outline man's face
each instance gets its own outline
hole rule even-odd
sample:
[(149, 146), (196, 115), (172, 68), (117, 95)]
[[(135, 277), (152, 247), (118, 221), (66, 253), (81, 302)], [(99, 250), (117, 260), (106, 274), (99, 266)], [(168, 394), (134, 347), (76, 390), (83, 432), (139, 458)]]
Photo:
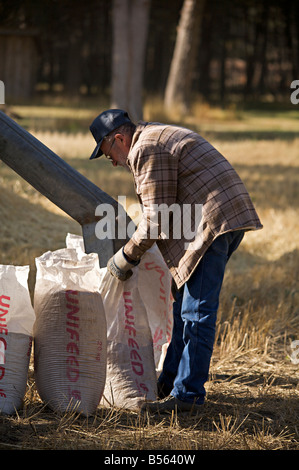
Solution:
[(101, 149), (104, 155), (111, 161), (113, 166), (121, 166), (128, 170), (129, 170), (127, 163), (127, 157), (130, 149), (131, 143), (131, 138), (124, 134), (119, 133), (114, 136), (105, 138), (101, 146)]

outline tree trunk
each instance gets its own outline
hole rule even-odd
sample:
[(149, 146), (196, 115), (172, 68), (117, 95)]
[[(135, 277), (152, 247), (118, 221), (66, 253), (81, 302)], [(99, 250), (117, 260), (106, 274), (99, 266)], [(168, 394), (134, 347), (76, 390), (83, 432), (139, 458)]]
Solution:
[(114, 108), (119, 108), (128, 110), (128, 96), (127, 92), (128, 88), (129, 50), (129, 40), (128, 36), (129, 24), (129, 0), (114, 0), (113, 5), (113, 40), (112, 63), (112, 74), (111, 107)]
[(149, 12), (150, 0), (133, 0), (131, 8), (130, 40), (131, 62), (129, 73), (128, 93), (129, 97), (129, 113), (134, 120), (142, 119), (143, 115), (142, 109), (143, 80), (145, 57), (149, 17)]
[(184, 114), (188, 112), (189, 108), (190, 91), (197, 47), (199, 42), (201, 25), (201, 19), (205, 0), (185, 0), (183, 6), (179, 23), (175, 47), (172, 61), (165, 93), (164, 103), (167, 110), (177, 109)]
[(132, 120), (138, 121), (143, 118), (142, 103), (143, 79), (145, 55), (148, 27), (150, 0), (114, 0), (113, 9), (113, 43), (112, 76), (111, 106), (127, 110)]

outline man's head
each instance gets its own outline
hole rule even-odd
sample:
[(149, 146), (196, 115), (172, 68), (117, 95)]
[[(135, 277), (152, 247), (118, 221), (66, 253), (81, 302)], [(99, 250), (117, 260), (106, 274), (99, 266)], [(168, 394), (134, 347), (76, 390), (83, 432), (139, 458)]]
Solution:
[[(124, 160), (128, 153), (130, 147), (132, 135), (135, 129), (135, 126), (130, 119), (127, 112), (119, 109), (110, 109), (100, 114), (93, 122), (90, 127), (90, 130), (97, 144), (95, 149), (91, 155), (90, 159), (98, 158), (104, 154), (111, 160), (115, 166), (119, 164), (123, 166)], [(109, 154), (113, 154), (113, 157)]]

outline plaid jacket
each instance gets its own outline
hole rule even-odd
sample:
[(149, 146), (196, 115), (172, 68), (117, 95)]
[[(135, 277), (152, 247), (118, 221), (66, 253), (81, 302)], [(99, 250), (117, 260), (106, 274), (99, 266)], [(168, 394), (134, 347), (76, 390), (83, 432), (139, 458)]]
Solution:
[[(143, 209), (141, 221), (133, 235), (124, 248), (125, 253), (136, 261), (156, 242), (169, 268), (178, 288), (186, 282), (208, 248), (216, 237), (226, 232), (242, 229), (251, 230), (263, 228), (244, 184), (230, 164), (214, 147), (198, 134), (188, 129), (156, 123), (141, 123), (136, 127), (127, 161), (134, 178), (136, 192)], [(159, 208), (173, 206), (177, 209), (176, 215), (169, 212), (169, 226), (165, 226)], [(200, 223), (195, 208), (202, 208)], [(186, 236), (186, 221), (189, 221), (189, 231)], [(193, 231), (195, 236), (191, 239)], [(186, 220), (182, 221), (184, 215)]]

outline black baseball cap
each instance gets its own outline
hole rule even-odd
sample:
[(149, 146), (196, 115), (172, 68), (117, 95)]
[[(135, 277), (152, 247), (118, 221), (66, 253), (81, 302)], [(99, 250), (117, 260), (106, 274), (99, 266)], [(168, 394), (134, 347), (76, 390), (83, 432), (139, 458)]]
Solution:
[(97, 158), (103, 155), (100, 148), (104, 138), (111, 132), (126, 123), (131, 122), (127, 112), (123, 110), (119, 109), (110, 109), (103, 112), (95, 118), (90, 127), (90, 130), (94, 138), (97, 143), (97, 145), (90, 158), (91, 159)]

